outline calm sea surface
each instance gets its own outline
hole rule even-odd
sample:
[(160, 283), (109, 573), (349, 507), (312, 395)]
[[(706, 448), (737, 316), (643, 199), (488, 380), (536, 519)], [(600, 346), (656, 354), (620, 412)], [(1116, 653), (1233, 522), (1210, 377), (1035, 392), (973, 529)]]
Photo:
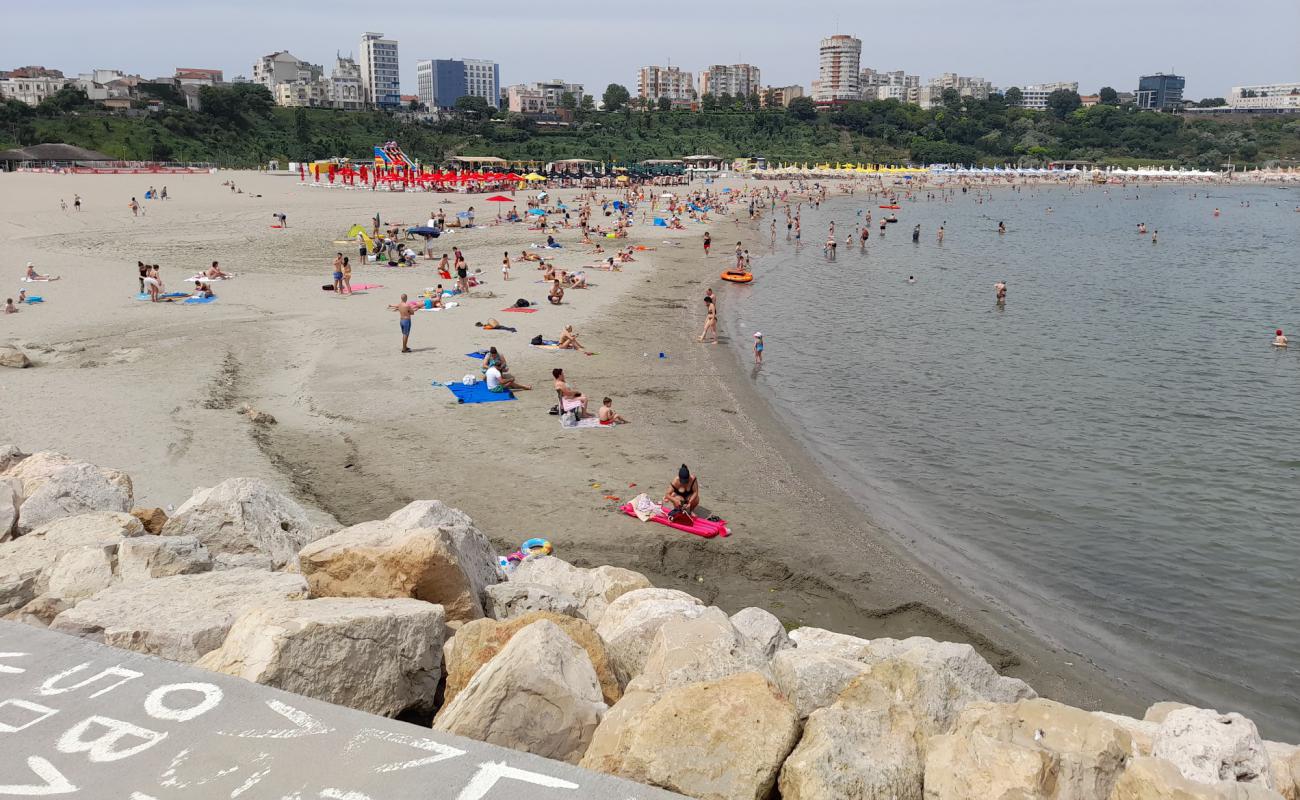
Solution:
[[(1168, 697), (1249, 714), (1269, 738), (1300, 738), (1300, 212), (1300, 190), (1269, 188), (1086, 187), (999, 192), (980, 204), (972, 193), (945, 201), (903, 200), (898, 222), (879, 235), (880, 200), (861, 195), (835, 198), (818, 210), (803, 205), (803, 247), (787, 242), (781, 208), (774, 244), (765, 218), (747, 243), (755, 255), (755, 284), (722, 287), (724, 332), (748, 360), (756, 329), (767, 336), (767, 363), (754, 379), (841, 484), (882, 524), (926, 559), (1067, 647)], [(869, 209), (874, 219), (866, 250), (843, 244)], [(838, 254), (832, 261), (822, 253), (829, 221), (837, 222)], [(1289, 353), (1268, 346), (1277, 326), (1293, 339)], [(1001, 278), (1009, 283), (1006, 307), (996, 307), (993, 284)], [(1158, 244), (1135, 231), (1139, 221), (1160, 234)], [(910, 241), (915, 223), (923, 226), (919, 244)]]

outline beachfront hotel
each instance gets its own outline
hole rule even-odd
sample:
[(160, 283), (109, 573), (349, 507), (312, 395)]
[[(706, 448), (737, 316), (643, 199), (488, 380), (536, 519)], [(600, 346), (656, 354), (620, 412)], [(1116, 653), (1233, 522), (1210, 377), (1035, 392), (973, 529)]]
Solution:
[(358, 63), (361, 75), (362, 88), (365, 102), (383, 109), (394, 109), (400, 105), (400, 82), (398, 41), (384, 38), (384, 33), (366, 32), (361, 39)]
[(1046, 110), (1048, 97), (1055, 91), (1062, 90), (1077, 92), (1078, 88), (1078, 82), (1053, 82), (1055, 83), (1033, 84), (1022, 87), (1020, 107), (1032, 110)]
[(1282, 83), (1267, 85), (1239, 86), (1232, 87), (1228, 105), (1235, 110), (1263, 110), (1300, 112), (1300, 83)]
[(839, 34), (821, 39), (819, 51), (819, 77), (814, 86), (813, 100), (820, 105), (833, 105), (857, 101), (861, 98), (860, 67), (862, 41), (854, 36)]

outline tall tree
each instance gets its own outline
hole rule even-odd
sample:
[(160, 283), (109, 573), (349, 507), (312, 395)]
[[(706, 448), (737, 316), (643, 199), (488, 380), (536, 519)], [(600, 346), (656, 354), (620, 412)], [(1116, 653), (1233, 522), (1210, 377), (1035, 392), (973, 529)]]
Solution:
[(1081, 98), (1077, 92), (1066, 89), (1057, 89), (1050, 93), (1046, 101), (1047, 107), (1059, 118), (1063, 119), (1081, 106)]
[(672, 102), (667, 96), (662, 96), (658, 98), (658, 110), (662, 112), (670, 111), (672, 108)]
[(627, 88), (619, 84), (612, 83), (608, 85), (603, 94), (603, 98), (604, 106), (606, 111), (616, 111), (625, 106), (628, 102), (630, 98), (630, 93)]
[(817, 115), (817, 109), (816, 105), (812, 99), (808, 97), (800, 97), (792, 99), (788, 107), (788, 113), (795, 118), (804, 121), (810, 121), (816, 119)]
[(1012, 86), (1004, 92), (1004, 100), (1009, 107), (1020, 107), (1023, 101), (1023, 96), (1022, 92), (1018, 87)]
[(1100, 89), (1098, 95), (1098, 102), (1103, 105), (1116, 106), (1120, 104), (1118, 92), (1112, 87), (1107, 86)]
[(475, 95), (466, 95), (457, 99), (454, 104), (454, 108), (470, 119), (479, 120), (485, 120), (490, 118), (494, 115), (495, 111), (485, 98)]
[(561, 109), (573, 110), (577, 108), (577, 101), (574, 95), (570, 92), (565, 92), (561, 93), (558, 104)]

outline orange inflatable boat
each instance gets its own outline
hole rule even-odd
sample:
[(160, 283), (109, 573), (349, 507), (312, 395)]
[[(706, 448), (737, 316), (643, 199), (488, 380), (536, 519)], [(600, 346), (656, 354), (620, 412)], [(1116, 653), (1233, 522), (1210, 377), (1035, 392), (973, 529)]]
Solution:
[(745, 272), (741, 273), (728, 271), (721, 272), (721, 278), (728, 281), (740, 283), (747, 283), (752, 281), (753, 277), (752, 273)]

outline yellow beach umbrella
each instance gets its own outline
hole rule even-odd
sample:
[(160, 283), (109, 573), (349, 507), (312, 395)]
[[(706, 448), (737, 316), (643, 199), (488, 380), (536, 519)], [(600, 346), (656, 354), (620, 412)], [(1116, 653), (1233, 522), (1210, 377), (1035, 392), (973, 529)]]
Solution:
[(624, 175), (620, 175), (616, 178), (616, 182), (624, 183), (629, 181), (628, 176)]
[(530, 181), (544, 181), (545, 177), (540, 175), (535, 172), (532, 172), (525, 176), (525, 180)]

